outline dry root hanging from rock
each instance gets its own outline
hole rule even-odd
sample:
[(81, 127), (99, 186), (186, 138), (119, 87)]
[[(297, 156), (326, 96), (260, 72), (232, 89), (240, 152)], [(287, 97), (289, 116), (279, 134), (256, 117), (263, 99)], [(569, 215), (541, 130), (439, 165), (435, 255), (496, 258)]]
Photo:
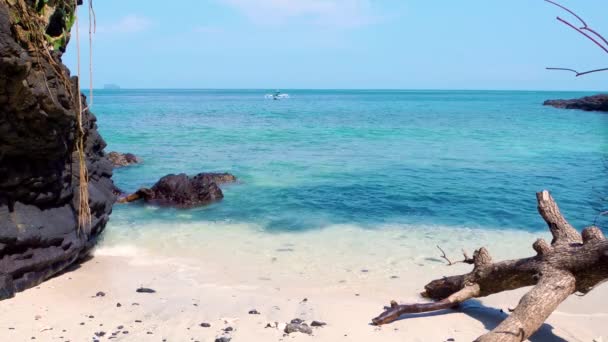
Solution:
[(425, 286), (424, 296), (436, 302), (401, 305), (394, 301), (382, 314), (371, 321), (377, 326), (393, 322), (405, 314), (426, 312), (452, 308), (469, 299), (488, 296), (497, 293), (528, 286), (534, 286), (527, 294), (523, 296), (514, 311), (496, 328), (475, 340), (482, 342), (497, 342), (523, 341), (532, 335), (558, 306), (569, 296), (577, 292), (585, 294), (608, 278), (608, 242), (599, 228), (591, 226), (583, 230), (581, 234), (567, 222), (560, 212), (558, 207), (548, 191), (537, 193), (538, 211), (549, 226), (553, 239), (550, 244), (541, 238), (532, 245), (538, 255), (528, 258), (498, 262), (493, 262), (488, 250), (484, 248), (477, 250), (473, 257), (474, 270), (468, 274), (448, 277), (432, 281)]

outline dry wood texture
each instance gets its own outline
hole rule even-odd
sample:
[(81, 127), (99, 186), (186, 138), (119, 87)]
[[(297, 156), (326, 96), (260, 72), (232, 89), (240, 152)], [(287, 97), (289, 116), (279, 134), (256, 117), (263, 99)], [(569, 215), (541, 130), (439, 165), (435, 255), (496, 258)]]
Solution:
[(553, 236), (551, 244), (540, 238), (532, 246), (538, 255), (528, 258), (498, 262), (493, 262), (487, 249), (483, 248), (476, 251), (473, 257), (474, 268), (471, 273), (434, 280), (426, 285), (422, 295), (436, 301), (428, 303), (399, 305), (395, 301), (379, 316), (371, 320), (374, 325), (381, 325), (393, 322), (403, 314), (426, 312), (452, 308), (469, 299), (488, 296), (497, 293), (528, 286), (534, 286), (527, 294), (523, 296), (514, 311), (496, 328), (475, 340), (482, 342), (519, 342), (525, 340), (533, 334), (556, 308), (570, 295), (576, 292), (586, 294), (600, 283), (608, 279), (608, 242), (599, 228), (589, 227), (583, 230), (581, 234), (564, 218), (554, 200), (548, 191), (537, 192), (538, 211), (546, 222)]

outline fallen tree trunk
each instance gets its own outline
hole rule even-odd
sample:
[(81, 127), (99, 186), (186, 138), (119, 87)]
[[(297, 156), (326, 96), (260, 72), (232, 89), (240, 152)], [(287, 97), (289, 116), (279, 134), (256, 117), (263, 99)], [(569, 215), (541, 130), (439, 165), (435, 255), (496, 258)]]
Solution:
[(538, 211), (548, 225), (553, 237), (551, 244), (540, 238), (532, 246), (538, 255), (528, 258), (493, 263), (488, 251), (484, 248), (477, 250), (473, 256), (474, 270), (468, 274), (449, 277), (432, 281), (426, 285), (422, 295), (436, 301), (429, 303), (398, 305), (395, 301), (379, 316), (371, 320), (374, 325), (381, 325), (393, 322), (404, 314), (426, 312), (452, 308), (469, 299), (488, 296), (497, 293), (528, 286), (534, 286), (521, 300), (510, 316), (494, 329), (476, 340), (480, 342), (519, 342), (527, 339), (537, 330), (562, 301), (575, 292), (586, 294), (599, 284), (608, 279), (608, 242), (599, 228), (589, 227), (583, 230), (581, 234), (567, 222), (560, 212), (558, 207), (548, 191), (537, 193)]

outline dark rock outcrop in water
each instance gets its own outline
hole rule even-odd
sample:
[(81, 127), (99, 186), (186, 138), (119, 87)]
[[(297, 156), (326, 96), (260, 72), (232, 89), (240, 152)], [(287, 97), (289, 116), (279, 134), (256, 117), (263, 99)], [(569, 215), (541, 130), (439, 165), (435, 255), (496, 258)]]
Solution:
[(142, 162), (141, 158), (138, 157), (133, 154), (129, 153), (121, 154), (123, 153), (115, 152), (108, 152), (107, 156), (112, 165), (117, 168), (119, 167), (123, 167), (135, 164), (138, 164)]
[(0, 299), (11, 297), (14, 293), (36, 285), (61, 271), (88, 254), (108, 220), (115, 197), (112, 191), (112, 166), (104, 155), (105, 143), (96, 130), (96, 118), (86, 110), (83, 116), (84, 147), (89, 176), (89, 204), (91, 212), (91, 225), (84, 230), (78, 227), (79, 187), (79, 158), (76, 152), (78, 101), (86, 108), (86, 100), (78, 90), (76, 78), (70, 78), (69, 70), (61, 63), (61, 54), (67, 44), (74, 11), (74, 0), (38, 1), (14, 0), (0, 0)]
[(135, 193), (122, 198), (118, 201), (121, 203), (131, 202), (142, 199), (147, 202), (163, 206), (182, 208), (189, 208), (206, 205), (221, 200), (224, 196), (218, 184), (227, 183), (236, 181), (236, 177), (227, 173), (201, 173), (192, 177), (185, 174), (180, 174), (176, 175), (172, 174), (163, 177), (151, 188), (144, 188), (140, 189)]
[(543, 105), (548, 106), (552, 106), (557, 108), (570, 109), (577, 109), (587, 111), (597, 111), (608, 112), (608, 94), (602, 94), (598, 95), (590, 96), (578, 99), (564, 100), (549, 100), (545, 101)]

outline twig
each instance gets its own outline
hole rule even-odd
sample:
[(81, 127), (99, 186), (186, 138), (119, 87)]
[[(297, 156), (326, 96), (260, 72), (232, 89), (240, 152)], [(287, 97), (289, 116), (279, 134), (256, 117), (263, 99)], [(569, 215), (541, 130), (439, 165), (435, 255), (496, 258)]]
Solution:
[(573, 69), (567, 68), (548, 67), (545, 69), (550, 70), (569, 71), (575, 73), (577, 77), (585, 75), (592, 73), (607, 71), (608, 71), (608, 68), (597, 69), (583, 72), (579, 72)]
[(474, 259), (469, 257), (467, 253), (463, 248), (462, 251), (464, 259), (462, 262), (463, 263), (469, 264), (473, 264), (475, 263)]
[(444, 250), (438, 245), (436, 246), (442, 253), (442, 254), (441, 258), (445, 259), (448, 263), (449, 266), (451, 266), (453, 265), (452, 261), (448, 258)]
[(469, 264), (473, 264), (475, 263), (474, 259), (469, 257), (466, 251), (463, 248), (462, 251), (464, 259), (460, 261), (452, 262), (447, 256), (444, 250), (438, 245), (436, 247), (440, 250), (442, 254), (441, 258), (445, 259), (448, 263), (448, 266), (450, 266), (461, 263)]

